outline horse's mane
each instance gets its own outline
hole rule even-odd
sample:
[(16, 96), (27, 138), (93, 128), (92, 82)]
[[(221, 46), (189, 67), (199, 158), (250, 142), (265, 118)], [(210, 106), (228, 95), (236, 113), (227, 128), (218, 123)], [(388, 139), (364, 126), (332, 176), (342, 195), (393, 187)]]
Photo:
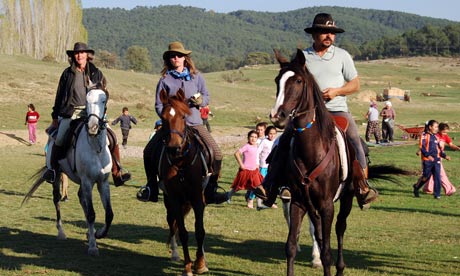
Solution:
[(313, 76), (309, 71), (305, 65), (303, 70), (305, 79), (307, 83), (307, 89), (313, 89), (312, 94), (314, 98), (314, 101), (316, 105), (316, 123), (320, 132), (322, 138), (329, 140), (335, 138), (335, 124), (333, 119), (330, 113), (327, 109), (323, 97), (323, 93), (320, 89)]

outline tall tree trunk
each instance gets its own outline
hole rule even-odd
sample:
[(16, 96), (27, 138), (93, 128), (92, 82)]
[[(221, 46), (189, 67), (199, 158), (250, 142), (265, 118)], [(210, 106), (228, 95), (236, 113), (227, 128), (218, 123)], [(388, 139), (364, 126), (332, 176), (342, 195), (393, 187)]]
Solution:
[(84, 42), (87, 41), (87, 32), (82, 23), (83, 16), (81, 0), (0, 0), (0, 53), (9, 54), (19, 54), (31, 56), (38, 59), (46, 57), (51, 57), (58, 61), (64, 61), (67, 59), (66, 50), (71, 48), (75, 42), (80, 41)]

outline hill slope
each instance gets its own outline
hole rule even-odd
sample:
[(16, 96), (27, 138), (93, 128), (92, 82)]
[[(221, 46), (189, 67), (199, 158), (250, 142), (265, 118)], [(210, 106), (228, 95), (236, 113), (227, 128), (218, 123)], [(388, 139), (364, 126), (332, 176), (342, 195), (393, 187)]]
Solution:
[(391, 36), (401, 34), (405, 31), (412, 29), (418, 29), (427, 24), (434, 26), (445, 26), (452, 22), (442, 19), (437, 19), (399, 12), (336, 7), (314, 7), (279, 13), (246, 11), (237, 11), (229, 13), (218, 13), (198, 8), (177, 6), (143, 7), (138, 7), (131, 10), (99, 8), (84, 9), (83, 22), (88, 31), (89, 43), (94, 49), (103, 49), (123, 57), (128, 48), (133, 45), (138, 45), (148, 49), (154, 66), (154, 71), (158, 72), (162, 64), (161, 57), (169, 42), (176, 40), (182, 41), (188, 49), (191, 49), (200, 69), (204, 71), (211, 71), (222, 70), (226, 60), (242, 60), (250, 52), (255, 52), (259, 51), (271, 53), (273, 48), (283, 49), (288, 54), (300, 44), (304, 46), (311, 44), (310, 38), (302, 31), (305, 27), (310, 25), (315, 14), (321, 12), (332, 13), (340, 26), (347, 31), (338, 37), (338, 41), (346, 39), (358, 45), (364, 42), (378, 39), (384, 36)]

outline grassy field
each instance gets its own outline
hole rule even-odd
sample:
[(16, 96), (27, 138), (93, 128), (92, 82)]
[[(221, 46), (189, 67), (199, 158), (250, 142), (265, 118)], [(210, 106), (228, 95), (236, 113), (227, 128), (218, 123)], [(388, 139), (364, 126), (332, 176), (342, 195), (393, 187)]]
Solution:
[[(110, 96), (108, 115), (113, 120), (125, 105), (140, 120), (131, 133), (128, 150), (122, 150), (123, 164), (133, 173), (133, 178), (127, 185), (111, 189), (115, 218), (108, 238), (99, 240), (100, 257), (87, 257), (86, 226), (82, 210), (78, 202), (76, 185), (70, 186), (70, 200), (62, 204), (64, 226), (68, 239), (64, 241), (56, 241), (55, 215), (50, 185), (44, 184), (26, 206), (19, 207), (24, 195), (31, 185), (30, 177), (43, 163), (44, 130), (50, 121), (50, 112), (59, 75), (66, 65), (39, 62), (24, 57), (0, 56), (3, 65), (0, 69), (0, 105), (2, 112), (0, 120), (0, 166), (3, 178), (0, 185), (0, 275), (179, 275), (183, 264), (170, 261), (166, 246), (167, 226), (163, 203), (143, 203), (135, 200), (135, 193), (145, 182), (142, 159), (142, 149), (157, 117), (153, 110), (154, 89), (159, 76), (109, 70), (103, 70), (109, 80)], [(381, 195), (369, 211), (360, 211), (356, 203), (349, 218), (345, 241), (346, 275), (458, 275), (460, 270), (460, 202), (458, 194), (435, 201), (429, 194), (413, 199), (411, 187), (420, 172), (420, 160), (415, 154), (416, 148), (415, 141), (401, 140), (402, 132), (397, 129), (395, 136), (399, 146), (371, 147), (372, 165), (391, 164), (414, 173), (410, 176), (398, 176), (392, 181), (374, 181)], [(360, 63), (356, 64), (362, 80), (362, 91), (350, 99), (350, 106), (363, 134), (365, 128), (361, 114), (367, 112), (369, 97), (380, 92), (389, 85), (411, 91), (411, 103), (392, 101), (397, 114), (397, 123), (405, 125), (417, 125), (434, 118), (440, 121), (448, 121), (452, 128), (451, 135), (457, 144), (460, 137), (458, 105), (460, 101), (460, 62), (452, 59), (419, 58)], [(244, 193), (240, 191), (232, 200), (232, 204), (211, 205), (206, 208), (205, 225), (207, 234), (205, 243), (206, 255), (210, 271), (207, 275), (284, 275), (286, 267), (283, 250), (288, 231), (280, 208), (258, 212), (245, 208)], [(273, 80), (279, 67), (273, 66), (242, 69), (243, 80), (232, 83), (223, 81), (224, 72), (205, 74), (209, 89), (212, 93), (212, 108), (215, 116), (211, 122), (213, 133), (225, 153), (221, 185), (228, 189), (238, 169), (232, 154), (244, 142), (247, 131), (253, 127), (258, 117), (265, 119), (274, 100), (275, 85)], [(306, 227), (301, 239), (302, 250), (296, 258), (296, 275), (322, 275), (322, 271), (310, 268), (311, 243)], [(38, 145), (28, 146), (24, 118), (29, 102), (33, 102), (42, 116), (38, 126), (40, 133)], [(458, 187), (460, 180), (460, 152), (447, 151), (453, 160), (443, 163), (451, 181)], [(95, 203), (98, 225), (102, 222), (104, 214), (95, 190)], [(194, 247), (193, 214), (187, 220), (193, 251)], [(335, 256), (336, 241), (333, 237), (332, 247)]]

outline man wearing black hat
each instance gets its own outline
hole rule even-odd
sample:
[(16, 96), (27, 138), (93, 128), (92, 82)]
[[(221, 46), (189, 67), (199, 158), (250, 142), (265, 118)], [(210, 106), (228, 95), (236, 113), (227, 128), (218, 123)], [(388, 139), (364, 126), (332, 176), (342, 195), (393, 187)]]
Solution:
[[(65, 140), (72, 120), (75, 120), (86, 116), (86, 94), (96, 83), (105, 87), (105, 79), (101, 71), (91, 62), (94, 55), (94, 50), (88, 48), (87, 44), (78, 41), (74, 46), (73, 50), (66, 50), (69, 60), (70, 66), (64, 70), (60, 78), (53, 108), (52, 114), (52, 125), (47, 129), (58, 129), (57, 135), (53, 146), (51, 150), (51, 168), (44, 173), (43, 178), (49, 182), (54, 182), (59, 160), (65, 157)], [(112, 158), (115, 164), (114, 169), (119, 169), (114, 177), (115, 184), (122, 185), (124, 181), (129, 179), (131, 175), (121, 175), (119, 163), (119, 157), (117, 144), (112, 151)]]
[[(354, 93), (358, 91), (360, 87), (359, 77), (353, 61), (349, 53), (345, 50), (335, 46), (334, 45), (336, 33), (344, 33), (343, 29), (337, 27), (330, 14), (320, 13), (315, 16), (313, 23), (310, 27), (304, 29), (305, 32), (311, 34), (314, 41), (312, 46), (303, 51), (306, 58), (306, 65), (308, 69), (314, 77), (319, 87), (323, 92), (323, 99), (325, 100), (327, 109), (336, 116), (340, 116), (346, 118), (349, 124), (346, 134), (355, 149), (357, 158), (354, 163), (354, 173), (361, 177), (357, 198), (361, 210), (377, 198), (378, 192), (367, 184), (367, 162), (358, 133), (357, 127), (348, 109), (346, 96)], [(264, 204), (270, 206), (276, 197), (273, 193), (277, 184), (275, 179), (269, 173), (264, 180), (263, 186), (269, 188), (270, 193), (268, 197), (263, 187), (255, 190), (256, 195), (265, 200)], [(290, 199), (290, 194), (287, 187), (281, 191), (281, 199)]]
[(360, 87), (360, 83), (358, 74), (351, 56), (347, 51), (334, 45), (335, 39), (337, 33), (344, 33), (343, 29), (337, 27), (335, 22), (330, 14), (320, 13), (315, 16), (312, 26), (304, 29), (305, 32), (311, 34), (314, 42), (312, 46), (304, 50), (304, 54), (306, 58), (306, 65), (308, 69), (313, 75), (319, 87), (323, 92), (323, 99), (325, 100), (327, 109), (335, 116), (345, 117), (348, 121), (349, 125), (346, 133), (348, 140), (352, 143), (356, 153), (357, 159), (362, 170), (358, 170), (353, 172), (362, 175), (363, 180), (358, 197), (358, 202), (361, 208), (366, 204), (368, 204), (376, 199), (378, 194), (376, 190), (368, 185), (367, 178), (367, 162), (358, 132), (358, 129), (348, 109), (347, 100), (347, 96), (359, 91)]

